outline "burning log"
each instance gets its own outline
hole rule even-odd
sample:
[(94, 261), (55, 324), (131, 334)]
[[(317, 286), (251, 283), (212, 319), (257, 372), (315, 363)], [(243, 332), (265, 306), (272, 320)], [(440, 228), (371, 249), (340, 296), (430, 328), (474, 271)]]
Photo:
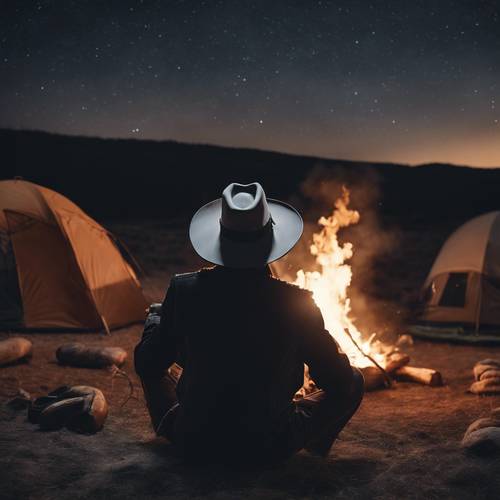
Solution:
[(410, 357), (404, 353), (396, 352), (389, 356), (386, 362), (385, 369), (387, 373), (391, 374), (400, 368), (406, 365), (410, 362)]
[(442, 377), (440, 372), (433, 369), (424, 368), (407, 366), (404, 366), (394, 371), (393, 376), (398, 380), (418, 383), (431, 386), (439, 386), (443, 385)]
[(397, 346), (403, 346), (407, 347), (409, 346), (413, 346), (414, 343), (413, 338), (411, 335), (407, 334), (402, 334), (398, 339), (396, 343)]
[[(442, 385), (440, 373), (433, 370), (406, 367), (410, 360), (409, 356), (394, 349), (391, 353), (377, 340), (375, 332), (367, 338), (356, 326), (350, 315), (351, 305), (348, 291), (352, 277), (352, 269), (349, 261), (353, 255), (353, 246), (351, 242), (339, 243), (338, 233), (341, 229), (358, 223), (360, 219), (359, 212), (349, 207), (350, 197), (349, 190), (343, 185), (341, 197), (336, 200), (334, 210), (329, 216), (320, 218), (318, 222), (320, 230), (313, 234), (313, 242), (309, 249), (311, 254), (315, 259), (318, 268), (313, 271), (299, 270), (293, 284), (312, 292), (314, 300), (321, 311), (326, 329), (333, 336), (343, 352), (348, 356), (352, 365), (361, 369), (365, 379), (365, 389), (368, 391), (383, 387), (390, 387), (392, 382), (391, 376), (396, 373), (405, 379), (429, 385)], [(414, 343), (411, 335), (400, 336), (399, 344), (410, 346)], [(305, 383), (300, 394), (306, 393), (309, 389)]]
[(386, 379), (382, 371), (378, 368), (374, 366), (369, 366), (367, 367), (360, 368), (364, 378), (364, 385), (365, 391), (372, 391), (386, 386)]

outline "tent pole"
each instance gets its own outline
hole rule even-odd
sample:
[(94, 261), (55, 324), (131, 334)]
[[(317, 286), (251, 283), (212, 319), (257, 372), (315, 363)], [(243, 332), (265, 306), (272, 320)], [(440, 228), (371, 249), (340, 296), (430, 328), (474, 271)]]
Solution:
[(107, 335), (111, 335), (111, 333), (108, 325), (103, 315), (100, 315), (101, 320), (103, 324), (105, 332)]
[(146, 276), (146, 273), (143, 267), (139, 263), (135, 257), (133, 256), (128, 247), (124, 242), (112, 233), (107, 232), (108, 237), (113, 240), (121, 255), (121, 249), (127, 255), (131, 262), (135, 272), (140, 276)]
[(480, 318), (482, 302), (482, 275), (479, 275), (479, 283), (478, 298), (476, 311), (475, 326), (475, 332), (476, 336), (479, 334)]

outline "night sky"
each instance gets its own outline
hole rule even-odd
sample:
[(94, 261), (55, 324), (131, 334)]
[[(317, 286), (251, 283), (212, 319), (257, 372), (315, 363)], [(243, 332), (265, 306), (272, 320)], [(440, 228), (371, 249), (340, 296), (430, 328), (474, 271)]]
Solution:
[(163, 139), (251, 147), (334, 158), (415, 163), (436, 161), (483, 166), (500, 166), (500, 1), (410, 0), (350, 1), (134, 1), (7, 1), (0, 2), (0, 127), (25, 128), (94, 136)]

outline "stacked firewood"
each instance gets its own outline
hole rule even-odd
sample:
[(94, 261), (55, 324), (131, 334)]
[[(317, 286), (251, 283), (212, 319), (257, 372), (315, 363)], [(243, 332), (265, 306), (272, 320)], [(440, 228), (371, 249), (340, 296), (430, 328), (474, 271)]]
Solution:
[[(435, 369), (410, 366), (410, 357), (396, 348), (388, 351), (385, 355), (385, 360), (381, 365), (373, 361), (371, 366), (360, 368), (365, 380), (365, 391), (371, 391), (391, 386), (394, 380), (405, 382), (411, 382), (431, 386), (439, 386), (443, 385), (441, 373)], [(308, 368), (305, 366), (303, 387), (298, 392), (295, 398), (299, 399), (317, 390), (315, 383), (309, 376)]]
[(410, 357), (406, 354), (397, 350), (394, 350), (386, 354), (384, 366), (369, 366), (361, 369), (365, 379), (365, 390), (368, 391), (390, 386), (393, 380), (418, 383), (430, 386), (439, 386), (443, 384), (441, 373), (435, 369), (410, 366)]

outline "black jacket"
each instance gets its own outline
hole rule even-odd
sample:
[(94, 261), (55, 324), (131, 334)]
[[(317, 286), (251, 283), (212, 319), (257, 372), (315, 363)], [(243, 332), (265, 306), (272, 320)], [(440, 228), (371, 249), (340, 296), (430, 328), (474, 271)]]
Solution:
[(172, 363), (176, 362), (184, 368), (177, 390), (180, 407), (174, 430), (179, 441), (201, 444), (212, 441), (222, 446), (223, 442), (261, 441), (271, 435), (294, 410), (292, 399), (296, 391), (302, 386), (304, 362), (309, 366), (310, 374), (317, 385), (328, 393), (342, 395), (350, 390), (352, 371), (347, 357), (339, 351), (337, 344), (325, 329), (322, 317), (309, 292), (271, 277), (268, 270), (237, 270), (220, 267), (173, 277), (163, 303), (159, 327), (147, 329), (135, 352), (136, 371), (144, 379), (160, 378)]

